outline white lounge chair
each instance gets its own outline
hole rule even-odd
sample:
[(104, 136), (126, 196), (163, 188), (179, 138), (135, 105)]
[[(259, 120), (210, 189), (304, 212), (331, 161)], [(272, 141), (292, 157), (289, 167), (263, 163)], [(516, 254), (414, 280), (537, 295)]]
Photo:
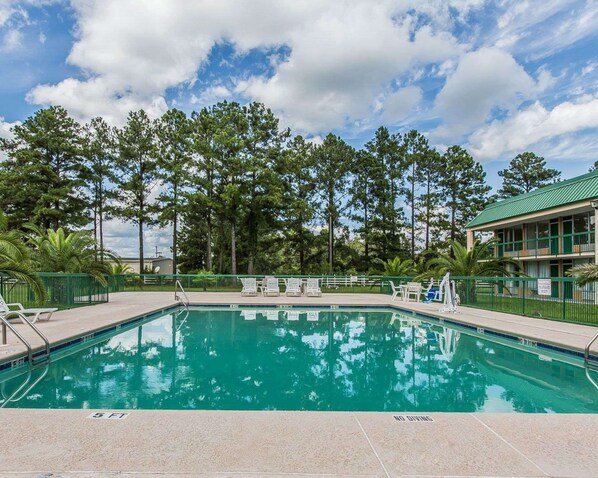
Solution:
[[(58, 308), (24, 308), (21, 303), (13, 303), (7, 304), (0, 294), (0, 314), (6, 318), (11, 319), (18, 319), (22, 321), (26, 320), (31, 323), (35, 323), (39, 320), (49, 320), (54, 312), (58, 310)], [(11, 311), (10, 307), (17, 307)]]
[(312, 278), (314, 279), (307, 279), (306, 284), (306, 296), (315, 296), (320, 297), (322, 294), (319, 283), (319, 279), (318, 279)]
[(241, 296), (257, 296), (258, 291), (257, 290), (257, 282), (255, 278), (240, 278), (243, 288), (242, 286)]
[(307, 320), (310, 321), (314, 321), (314, 322), (319, 320), (319, 311), (308, 311), (307, 314)]
[(302, 283), (301, 279), (295, 278), (289, 278), (286, 283), (286, 290), (285, 292), (286, 296), (301, 296), (302, 292), (301, 287)]
[(279, 317), (279, 311), (277, 310), (267, 310), (265, 313), (267, 320), (277, 321)]
[(300, 312), (298, 311), (288, 310), (287, 312), (286, 310), (287, 320), (290, 321), (298, 321), (300, 317)]
[(265, 278), (265, 282), (263, 291), (263, 295), (266, 296), (280, 296), (280, 290), (278, 280), (279, 279), (270, 277), (266, 279)]

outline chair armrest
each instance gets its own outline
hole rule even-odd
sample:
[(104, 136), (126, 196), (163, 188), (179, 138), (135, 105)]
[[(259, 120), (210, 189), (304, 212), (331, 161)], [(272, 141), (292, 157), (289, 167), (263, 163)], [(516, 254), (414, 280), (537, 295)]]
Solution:
[(20, 303), (9, 303), (11, 304), (6, 304), (9, 309), (12, 306), (17, 306), (18, 310), (24, 310), (24, 308), (22, 304)]

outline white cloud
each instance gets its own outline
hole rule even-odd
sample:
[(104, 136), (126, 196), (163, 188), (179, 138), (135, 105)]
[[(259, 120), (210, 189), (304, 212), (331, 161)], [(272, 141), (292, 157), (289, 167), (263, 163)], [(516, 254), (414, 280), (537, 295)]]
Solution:
[(4, 52), (12, 52), (17, 50), (21, 47), (23, 39), (23, 35), (21, 31), (17, 28), (8, 30), (3, 36), (2, 43), (0, 50)]
[[(308, 131), (341, 127), (347, 122), (358, 121), (370, 113), (375, 98), (387, 89), (389, 81), (416, 65), (444, 61), (459, 54), (460, 48), (450, 33), (438, 31), (431, 26), (418, 27), (406, 10), (413, 5), (384, 0), (368, 1), (306, 0), (302, 2), (291, 0), (226, 1), (202, 0), (191, 2), (184, 0), (165, 0), (142, 4), (135, 0), (106, 0), (99, 2), (72, 0), (77, 22), (75, 43), (68, 57), (68, 62), (81, 68), (88, 76), (82, 80), (68, 79), (56, 85), (43, 85), (33, 90), (28, 98), (31, 102), (45, 104), (64, 103), (64, 98), (85, 97), (87, 102), (73, 102), (68, 106), (73, 115), (83, 118), (102, 113), (94, 110), (114, 109), (112, 116), (117, 117), (124, 112), (122, 105), (134, 105), (133, 109), (156, 103), (168, 88), (193, 83), (216, 42), (227, 41), (234, 45), (238, 54), (257, 48), (287, 45), (291, 52), (287, 59), (272, 56), (273, 77), (254, 77), (240, 83), (235, 91), (249, 98), (265, 102), (290, 123)], [(456, 1), (457, 6), (465, 11), (480, 3), (473, 1)]]
[(421, 101), (423, 95), (421, 88), (414, 86), (408, 86), (397, 91), (387, 96), (384, 101), (383, 108), (384, 109), (382, 117), (386, 123), (394, 124), (405, 119), (412, 113), (414, 109)]
[(229, 89), (222, 85), (217, 85), (206, 89), (201, 93), (199, 97), (193, 94), (191, 97), (190, 103), (195, 105), (208, 106), (224, 100), (228, 99), (232, 97), (232, 93)]
[[(15, 123), (6, 122), (3, 117), (0, 116), (0, 138), (7, 139), (12, 139), (13, 135), (11, 131), (11, 128), (21, 123), (19, 122), (13, 122)], [(0, 151), (0, 161), (6, 160), (6, 154), (2, 151)]]
[(561, 135), (579, 132), (589, 128), (598, 128), (598, 97), (586, 97), (579, 99), (576, 103), (566, 102), (559, 104), (550, 111), (538, 102), (502, 121), (496, 120), (472, 134), (469, 139), (469, 147), (474, 156), (480, 160), (490, 160), (498, 158), (507, 153), (518, 153), (541, 141), (546, 141)]
[(459, 137), (484, 123), (494, 108), (511, 110), (515, 108), (535, 90), (535, 82), (509, 54), (497, 48), (484, 48), (465, 54), (461, 59), (455, 71), (447, 80), (444, 86), (436, 98), (435, 105), (436, 112), (444, 120), (442, 125), (433, 132), (433, 137), (438, 139)]

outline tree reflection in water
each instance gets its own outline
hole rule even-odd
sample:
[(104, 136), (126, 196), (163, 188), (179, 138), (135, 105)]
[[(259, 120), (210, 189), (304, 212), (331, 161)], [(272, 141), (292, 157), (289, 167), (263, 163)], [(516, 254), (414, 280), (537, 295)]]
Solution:
[[(598, 412), (597, 392), (588, 382), (581, 368), (493, 342), (451, 328), (424, 322), (416, 318), (382, 310), (303, 310), (286, 311), (209, 309), (167, 314), (53, 362), (44, 378), (17, 403), (6, 403), (6, 407), (186, 409), (439, 411), (465, 412), (513, 410), (523, 412)], [(20, 383), (16, 376), (2, 384), (2, 393), (7, 397)]]

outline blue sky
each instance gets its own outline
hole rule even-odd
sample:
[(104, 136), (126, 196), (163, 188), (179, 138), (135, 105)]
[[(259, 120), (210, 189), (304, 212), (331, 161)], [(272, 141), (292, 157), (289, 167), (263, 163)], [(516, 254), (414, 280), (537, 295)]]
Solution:
[(0, 135), (9, 136), (10, 127), (43, 106), (61, 104), (82, 123), (99, 114), (115, 125), (121, 125), (129, 110), (143, 108), (155, 117), (171, 106), (189, 112), (221, 100), (262, 101), (276, 112), (284, 125), (317, 141), (332, 130), (358, 148), (371, 138), (375, 129), (383, 124), (393, 131), (420, 130), (439, 150), (456, 143), (465, 146), (484, 166), (491, 186), (501, 186), (497, 173), (519, 152), (532, 151), (546, 158), (549, 165), (562, 171), (564, 179), (586, 172), (598, 157), (598, 3), (594, 0), (433, 0), (425, 2), (414, 0), (199, 0), (0, 0)]

